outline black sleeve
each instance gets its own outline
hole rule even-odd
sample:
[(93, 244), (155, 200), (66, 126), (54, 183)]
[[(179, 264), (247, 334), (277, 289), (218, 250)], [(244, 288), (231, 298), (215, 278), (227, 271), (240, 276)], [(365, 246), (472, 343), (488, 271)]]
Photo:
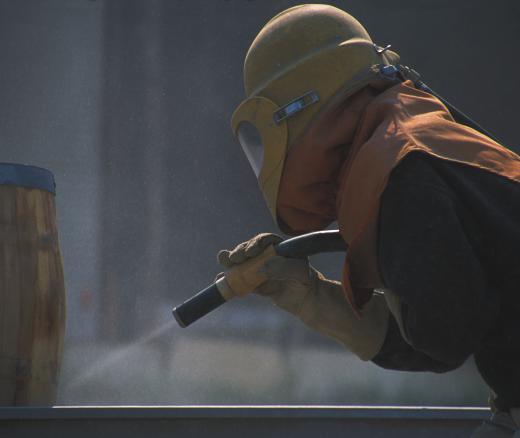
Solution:
[(439, 373), (447, 372), (457, 367), (436, 360), (421, 352), (416, 350), (405, 341), (394, 318), (390, 315), (387, 332), (384, 343), (380, 351), (372, 360), (377, 365), (383, 368), (404, 371), (429, 371)]
[(483, 336), (488, 331), (498, 313), (498, 298), (488, 292), (484, 273), (469, 243), (459, 219), (463, 207), (430, 166), (415, 159), (393, 173), (382, 197), (380, 209), (378, 254), (380, 271), (387, 288), (391, 289), (401, 300), (401, 309), (404, 329), (409, 345), (402, 337), (395, 323), (391, 324), (383, 347), (373, 361), (380, 366), (394, 369), (444, 371), (458, 367), (477, 349)]

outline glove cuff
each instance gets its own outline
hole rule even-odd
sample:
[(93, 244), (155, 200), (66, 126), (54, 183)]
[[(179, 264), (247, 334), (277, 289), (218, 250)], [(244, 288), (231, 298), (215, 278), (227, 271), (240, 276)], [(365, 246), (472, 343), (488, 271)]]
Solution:
[(374, 295), (368, 303), (364, 306), (362, 319), (357, 316), (346, 299), (340, 283), (327, 280), (320, 274), (316, 278), (316, 287), (307, 294), (299, 312), (300, 319), (315, 330), (338, 341), (364, 361), (368, 361), (377, 355), (383, 345), (387, 331), (389, 315), (388, 307), (383, 296)]

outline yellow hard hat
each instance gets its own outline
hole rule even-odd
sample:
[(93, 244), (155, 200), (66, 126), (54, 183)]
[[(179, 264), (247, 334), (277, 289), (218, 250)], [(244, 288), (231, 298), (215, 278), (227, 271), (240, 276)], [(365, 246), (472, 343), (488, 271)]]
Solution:
[(278, 14), (267, 23), (254, 40), (247, 53), (244, 64), (244, 84), (247, 98), (238, 107), (232, 117), (232, 130), (242, 146), (255, 172), (269, 209), (276, 222), (276, 204), (279, 185), (287, 152), (292, 143), (303, 135), (313, 118), (322, 110), (342, 101), (362, 88), (379, 80), (379, 66), (398, 63), (399, 58), (397, 54), (374, 44), (364, 27), (353, 17), (340, 9), (327, 5), (310, 4), (293, 7)]

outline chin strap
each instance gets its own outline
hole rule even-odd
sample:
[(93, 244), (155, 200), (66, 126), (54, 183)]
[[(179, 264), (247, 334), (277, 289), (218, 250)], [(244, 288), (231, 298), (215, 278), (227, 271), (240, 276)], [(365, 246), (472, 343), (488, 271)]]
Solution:
[(379, 69), (379, 73), (384, 79), (396, 82), (402, 82), (406, 80), (411, 80), (416, 88), (431, 94), (441, 101), (447, 108), (457, 122), (470, 127), (476, 130), (500, 144), (504, 144), (499, 139), (453, 105), (448, 101), (433, 90), (421, 80), (421, 76), (418, 72), (407, 66), (399, 65), (381, 65)]

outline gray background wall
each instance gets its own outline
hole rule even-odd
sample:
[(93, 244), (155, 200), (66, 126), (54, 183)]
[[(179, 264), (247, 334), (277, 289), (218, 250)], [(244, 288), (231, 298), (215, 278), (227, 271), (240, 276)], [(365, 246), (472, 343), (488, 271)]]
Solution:
[[(276, 13), (299, 2), (262, 0), (95, 0), (0, 0), (0, 130), (1, 160), (41, 165), (54, 171), (58, 186), (57, 202), (68, 295), (67, 341), (60, 390), (60, 403), (288, 403), (485, 404), (486, 392), (471, 365), (442, 377), (429, 374), (406, 375), (363, 364), (330, 341), (319, 338), (257, 297), (229, 304), (186, 331), (171, 324), (170, 308), (210, 282), (219, 270), (214, 254), (261, 231), (276, 231), (248, 165), (229, 129), (229, 116), (242, 98), (241, 66), (246, 49), (262, 25)], [(395, 1), (329, 1), (358, 17), (378, 44), (391, 43), (406, 64), (416, 67), (430, 85), (503, 139), (507, 145), (518, 145), (516, 115), (520, 92), (517, 82), (520, 7), (515, 0), (480, 1)], [(340, 257), (316, 259), (317, 266), (329, 275), (337, 275)]]

